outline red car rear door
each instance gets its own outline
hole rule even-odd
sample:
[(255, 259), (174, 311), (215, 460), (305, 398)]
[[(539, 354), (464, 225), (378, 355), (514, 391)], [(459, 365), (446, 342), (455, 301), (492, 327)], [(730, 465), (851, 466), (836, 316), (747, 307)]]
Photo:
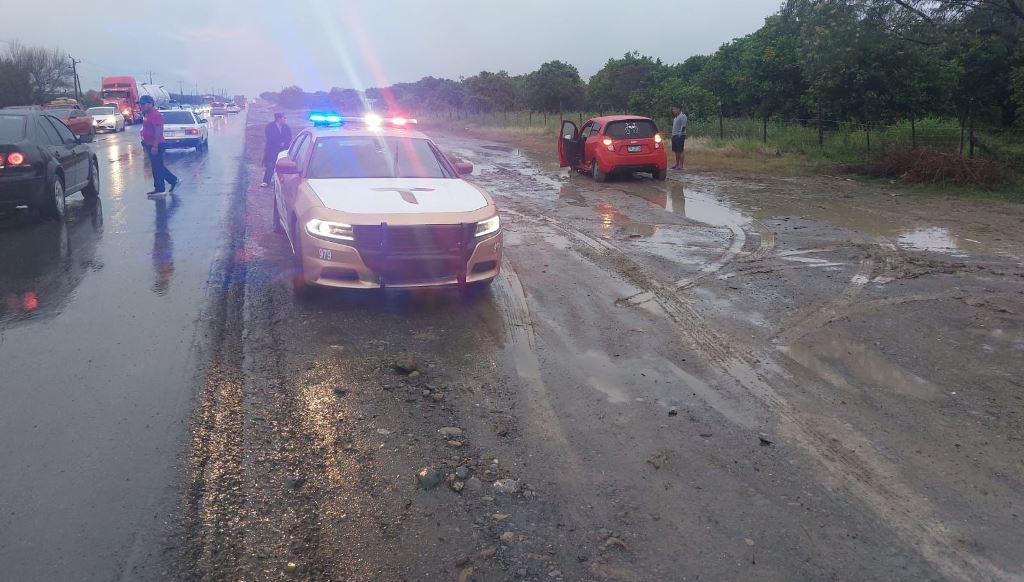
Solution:
[(564, 120), (560, 129), (558, 144), (558, 150), (560, 167), (568, 167), (576, 165), (578, 162), (580, 150), (578, 126), (572, 121)]

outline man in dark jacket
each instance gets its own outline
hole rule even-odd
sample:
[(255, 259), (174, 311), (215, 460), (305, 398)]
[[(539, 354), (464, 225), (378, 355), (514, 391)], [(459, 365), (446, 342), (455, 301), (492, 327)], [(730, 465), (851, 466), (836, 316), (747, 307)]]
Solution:
[(278, 154), (288, 148), (292, 139), (290, 127), (285, 122), (285, 115), (282, 113), (275, 113), (273, 122), (268, 124), (265, 129), (266, 142), (263, 160), (265, 171), (261, 187), (267, 187), (272, 179), (276, 164)]

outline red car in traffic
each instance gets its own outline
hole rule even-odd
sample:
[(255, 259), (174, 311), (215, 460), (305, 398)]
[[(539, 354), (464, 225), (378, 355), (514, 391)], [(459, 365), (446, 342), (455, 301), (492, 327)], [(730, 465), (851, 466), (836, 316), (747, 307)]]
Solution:
[(43, 105), (43, 109), (49, 114), (60, 119), (66, 125), (70, 128), (75, 135), (82, 137), (86, 137), (90, 141), (95, 132), (93, 121), (93, 117), (87, 113), (78, 102), (72, 99), (56, 99)]
[(610, 174), (640, 172), (649, 173), (657, 180), (665, 180), (667, 173), (667, 158), (664, 141), (653, 120), (639, 116), (620, 115), (591, 118), (580, 128), (572, 121), (563, 121), (559, 137), (558, 148), (561, 167), (570, 167), (581, 173), (589, 173), (596, 181), (604, 182)]

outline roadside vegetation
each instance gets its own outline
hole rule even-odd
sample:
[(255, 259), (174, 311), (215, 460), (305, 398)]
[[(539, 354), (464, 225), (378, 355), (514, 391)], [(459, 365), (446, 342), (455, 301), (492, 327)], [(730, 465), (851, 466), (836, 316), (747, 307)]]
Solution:
[[(586, 82), (572, 64), (555, 60), (523, 75), (486, 71), (458, 80), (430, 77), (364, 92), (336, 87), (329, 92), (307, 93), (295, 86), (261, 96), (291, 106), (391, 109), (464, 127), (500, 128), (509, 134), (555, 136), (558, 119), (626, 112), (654, 117), (664, 129), (671, 104), (684, 101), (690, 117), (689, 134), (699, 164), (699, 147), (717, 152), (718, 159), (749, 158), (770, 169), (806, 168), (809, 173), (839, 167), (903, 181), (994, 190), (1014, 189), (1024, 171), (1024, 14), (1017, 0), (788, 0), (758, 31), (723, 44), (714, 54), (692, 56), (674, 64), (634, 52), (610, 60)], [(928, 155), (911, 155), (904, 152), (926, 150)]]

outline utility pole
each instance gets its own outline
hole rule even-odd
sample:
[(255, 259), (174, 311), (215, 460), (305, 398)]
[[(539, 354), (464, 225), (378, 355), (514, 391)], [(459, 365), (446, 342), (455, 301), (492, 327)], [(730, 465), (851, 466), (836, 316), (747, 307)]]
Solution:
[(179, 81), (179, 100), (184, 101), (183, 82)]
[(75, 95), (75, 100), (79, 102), (80, 96), (80, 87), (79, 78), (77, 72), (77, 64), (81, 63), (81, 60), (76, 60), (73, 56), (68, 55), (72, 65), (73, 75), (73, 79)]
[(153, 75), (152, 71), (150, 71), (148, 72), (149, 84), (152, 85), (153, 83)]

